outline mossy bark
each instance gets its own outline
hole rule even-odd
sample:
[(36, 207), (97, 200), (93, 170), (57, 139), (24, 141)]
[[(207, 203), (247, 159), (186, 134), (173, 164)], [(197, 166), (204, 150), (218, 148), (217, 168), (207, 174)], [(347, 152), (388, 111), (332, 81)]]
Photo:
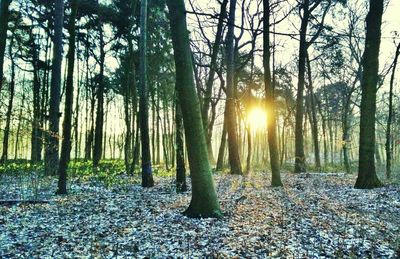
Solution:
[(168, 6), (175, 61), (176, 77), (176, 87), (182, 110), (189, 164), (192, 182), (192, 197), (189, 208), (183, 213), (189, 217), (220, 217), (222, 216), (211, 172), (211, 167), (208, 158), (207, 149), (202, 120), (199, 100), (196, 91), (194, 82), (191, 52), (189, 45), (189, 37), (186, 23), (185, 6), (183, 0), (167, 0)]

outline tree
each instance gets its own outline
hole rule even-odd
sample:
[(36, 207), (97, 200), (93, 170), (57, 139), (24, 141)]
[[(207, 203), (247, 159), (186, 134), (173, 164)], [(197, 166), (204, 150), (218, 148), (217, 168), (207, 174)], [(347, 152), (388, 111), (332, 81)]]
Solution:
[(104, 80), (105, 58), (105, 48), (103, 18), (102, 7), (97, 1), (98, 9), (98, 24), (97, 28), (99, 33), (99, 44), (100, 56), (98, 61), (100, 69), (97, 79), (97, 94), (96, 92), (97, 102), (96, 116), (94, 137), (93, 156), (93, 167), (97, 168), (103, 153), (103, 138), (104, 116), (104, 106), (105, 84)]
[(57, 172), (57, 168), (59, 161), (59, 125), (60, 111), (61, 73), (62, 61), (63, 39), (64, 4), (64, 0), (55, 0), (54, 17), (53, 56), (51, 78), (50, 100), (49, 119), (49, 132), (46, 133), (47, 139), (45, 154), (45, 171), (47, 175), (55, 175)]
[(395, 74), (397, 66), (398, 58), (400, 54), (400, 43), (399, 43), (396, 49), (395, 56), (393, 63), (392, 72), (390, 81), (389, 100), (389, 109), (387, 122), (386, 133), (386, 142), (385, 146), (386, 150), (386, 175), (389, 180), (391, 177), (392, 157), (393, 149), (392, 145), (393, 139), (392, 132), (393, 112), (393, 91), (395, 76)]
[(312, 4), (310, 0), (303, 0), (299, 7), (303, 12), (301, 19), (298, 65), (298, 78), (297, 97), (296, 104), (295, 127), (295, 165), (294, 172), (297, 173), (305, 172), (306, 170), (304, 147), (303, 117), (304, 113), (304, 90), (305, 82), (306, 62), (307, 50), (312, 43), (314, 43), (323, 29), (323, 24), (327, 13), (331, 5), (331, 0), (326, 1), (322, 15), (321, 22), (318, 26), (317, 31), (309, 41), (307, 41), (307, 32), (310, 21), (313, 17), (315, 19), (313, 11), (325, 1), (321, 0), (314, 1)]
[(359, 149), (359, 164), (357, 182), (356, 180), (355, 188), (362, 189), (370, 189), (383, 186), (376, 174), (375, 161), (375, 144), (376, 98), (378, 80), (379, 54), (381, 34), (381, 29), (383, 9), (383, 0), (370, 0), (369, 12), (366, 19), (367, 28), (363, 58), (362, 93), (360, 111), (360, 126)]
[(239, 154), (237, 126), (236, 107), (236, 95), (234, 78), (235, 66), (235, 61), (234, 54), (235, 56), (234, 43), (235, 15), (236, 5), (236, 0), (231, 0), (230, 5), (229, 15), (228, 22), (228, 28), (226, 40), (226, 57), (227, 61), (226, 82), (226, 99), (227, 127), (228, 143), (229, 161), (232, 174), (242, 174), (241, 162)]
[(175, 115), (176, 133), (175, 139), (176, 137), (176, 189), (178, 193), (187, 191), (186, 178), (186, 174), (185, 161), (184, 152), (183, 129), (183, 121), (181, 108), (179, 102), (178, 98), (175, 105), (176, 107)]
[(149, 127), (148, 120), (149, 116), (148, 107), (149, 103), (148, 98), (147, 67), (147, 4), (147, 0), (141, 0), (140, 19), (140, 38), (139, 57), (139, 79), (140, 99), (139, 104), (140, 120), (140, 124), (142, 156), (142, 187), (150, 187), (154, 186), (154, 182), (152, 174), (152, 170), (150, 148)]
[(271, 57), (270, 48), (270, 0), (263, 0), (264, 15), (263, 22), (264, 27), (263, 34), (263, 58), (264, 74), (264, 78), (266, 101), (266, 106), (268, 114), (267, 122), (268, 132), (268, 142), (269, 146), (270, 162), (272, 174), (271, 186), (282, 186), (280, 175), (279, 153), (278, 148), (276, 129), (276, 117), (275, 108), (274, 87), (272, 83), (271, 77), (270, 64), (270, 55)]
[(67, 194), (66, 184), (67, 182), (67, 172), (68, 164), (70, 159), (71, 145), (72, 112), (73, 106), (73, 94), (74, 90), (73, 83), (74, 68), (75, 58), (75, 41), (76, 35), (75, 26), (76, 28), (75, 22), (77, 13), (78, 5), (77, 0), (71, 0), (71, 12), (68, 26), (69, 40), (69, 47), (67, 55), (68, 62), (67, 79), (66, 86), (64, 114), (63, 129), (63, 134), (61, 154), (60, 159), (58, 170), (58, 175), (59, 177), (57, 194)]
[(4, 131), (3, 144), (3, 148), (2, 155), (0, 159), (0, 163), (4, 163), (8, 158), (9, 138), (10, 135), (11, 119), (12, 112), (15, 93), (15, 59), (14, 61), (15, 56), (12, 55), (12, 48), (14, 40), (14, 38), (12, 38), (10, 42), (9, 49), (9, 53), (11, 61), (11, 80), (9, 84), (9, 96), (10, 94), (6, 115), (6, 125)]
[(208, 150), (210, 160), (213, 161), (214, 159), (212, 149), (211, 141), (212, 131), (212, 127), (209, 131), (209, 118), (208, 114), (210, 109), (211, 103), (211, 98), (214, 79), (217, 67), (217, 60), (220, 47), (223, 36), (223, 28), (224, 22), (226, 18), (226, 8), (229, 0), (223, 0), (221, 6), (220, 12), (218, 20), (217, 30), (214, 45), (213, 43), (212, 49), (210, 65), (210, 69), (206, 83), (206, 87), (203, 100), (202, 111), (203, 124), (205, 131)]
[(181, 104), (185, 133), (186, 144), (188, 153), (189, 166), (192, 180), (192, 196), (190, 204), (184, 214), (190, 217), (220, 217), (222, 216), (211, 172), (211, 167), (208, 158), (207, 149), (199, 102), (194, 82), (192, 59), (191, 51), (189, 45), (189, 37), (186, 22), (184, 0), (167, 0), (170, 18), (170, 23), (173, 45), (175, 62), (176, 78), (176, 87), (180, 104)]
[(6, 46), (7, 35), (8, 27), (9, 7), (11, 0), (1, 0), (0, 3), (0, 91), (1, 93), (3, 83), (3, 79), (4, 75), (3, 76), (4, 57)]

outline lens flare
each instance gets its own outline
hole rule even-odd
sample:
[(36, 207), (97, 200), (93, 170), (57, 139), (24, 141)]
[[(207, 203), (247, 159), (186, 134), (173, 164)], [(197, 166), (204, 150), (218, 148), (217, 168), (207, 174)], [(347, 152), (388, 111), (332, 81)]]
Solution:
[(249, 110), (247, 114), (247, 121), (250, 127), (255, 130), (261, 130), (266, 128), (267, 114), (265, 110), (259, 107), (254, 107)]

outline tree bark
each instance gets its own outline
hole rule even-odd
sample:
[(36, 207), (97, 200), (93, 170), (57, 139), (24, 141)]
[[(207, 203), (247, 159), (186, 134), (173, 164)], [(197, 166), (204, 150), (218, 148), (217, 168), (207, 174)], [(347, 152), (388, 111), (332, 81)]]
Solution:
[(231, 172), (231, 174), (243, 174), (242, 170), (240, 157), (239, 152), (238, 135), (238, 131), (236, 109), (236, 95), (234, 77), (235, 68), (234, 47), (234, 38), (235, 20), (236, 0), (231, 0), (230, 5), (227, 36), (226, 38), (227, 44), (226, 48), (227, 66), (226, 77), (227, 75), (226, 84), (226, 93), (227, 99), (226, 103), (227, 121), (228, 148), (229, 156), (229, 161)]
[(312, 135), (313, 139), (314, 149), (315, 162), (316, 170), (321, 170), (320, 149), (318, 135), (318, 123), (317, 119), (316, 102), (314, 92), (312, 79), (311, 66), (309, 57), (307, 52), (306, 56), (307, 66), (309, 84), (308, 85), (310, 97), (310, 120), (312, 122), (311, 127)]
[(189, 37), (186, 22), (184, 0), (167, 0), (167, 3), (170, 15), (170, 22), (174, 53), (176, 73), (176, 88), (178, 93), (178, 97), (182, 108), (182, 114), (184, 123), (186, 143), (187, 147), (190, 171), (192, 180), (192, 197), (190, 205), (184, 214), (190, 217), (220, 217), (222, 216), (211, 172), (211, 167), (208, 158), (207, 149), (203, 126), (199, 101), (194, 83), (191, 53), (189, 42)]
[(175, 123), (176, 125), (176, 180), (176, 191), (179, 193), (187, 191), (186, 178), (185, 158), (184, 155), (184, 148), (183, 133), (184, 135), (183, 128), (183, 123), (182, 112), (179, 101), (177, 98), (176, 103)]
[(391, 173), (393, 149), (392, 145), (393, 139), (392, 132), (393, 112), (393, 94), (394, 96), (393, 90), (394, 86), (395, 74), (397, 66), (398, 58), (400, 54), (400, 44), (397, 45), (392, 71), (390, 83), (389, 98), (389, 109), (387, 122), (386, 133), (386, 142), (385, 146), (386, 154), (386, 175), (387, 179), (391, 179)]
[(220, 171), (222, 170), (224, 165), (224, 161), (226, 145), (227, 137), (226, 120), (227, 115), (225, 110), (224, 115), (223, 128), (221, 136), (221, 140), (219, 149), (217, 162), (216, 167), (216, 171)]
[[(0, 159), (0, 163), (3, 163), (7, 161), (8, 157), (9, 137), (10, 134), (11, 120), (15, 90), (15, 63), (12, 57), (11, 60), (11, 80), (9, 86), (9, 91), (10, 93), (9, 100), (7, 108), (6, 117), (6, 123), (4, 131), (3, 144), (3, 150), (2, 155)], [(11, 53), (11, 44), (10, 46), (10, 55)]]
[(300, 37), (299, 53), (298, 70), (298, 75), (297, 96), (296, 103), (295, 126), (295, 165), (294, 172), (299, 173), (306, 172), (305, 156), (304, 151), (303, 121), (304, 109), (304, 94), (305, 76), (306, 62), (307, 46), (306, 37), (309, 17), (310, 15), (308, 8), (309, 8), (309, 0), (304, 0), (303, 7), (303, 16), (301, 20)]
[(54, 19), (54, 25), (53, 48), (53, 55), (51, 77), (50, 102), (49, 117), (49, 131), (46, 132), (47, 140), (45, 154), (45, 171), (46, 175), (56, 175), (59, 161), (59, 131), (60, 109), (61, 79), (62, 60), (63, 58), (62, 54), (63, 46), (63, 32), (64, 10), (64, 0), (55, 0)]
[(73, 82), (74, 69), (75, 55), (75, 39), (76, 35), (75, 28), (75, 20), (76, 20), (78, 0), (72, 0), (71, 5), (71, 12), (68, 27), (69, 37), (69, 49), (67, 55), (68, 61), (67, 80), (66, 85), (64, 114), (63, 129), (63, 135), (61, 152), (60, 161), (58, 169), (58, 187), (57, 194), (62, 195), (67, 193), (67, 172), (68, 164), (70, 159), (71, 147), (71, 134), (72, 122), (73, 100), (74, 87)]
[(99, 59), (100, 70), (98, 79), (97, 100), (97, 105), (96, 116), (94, 137), (93, 160), (93, 166), (94, 168), (98, 167), (100, 161), (102, 156), (103, 135), (104, 115), (104, 91), (105, 93), (104, 84), (104, 71), (105, 53), (104, 46), (105, 48), (103, 26), (101, 16), (99, 19), (99, 23), (98, 27), (100, 40), (100, 61)]
[(208, 136), (212, 134), (212, 129), (213, 128), (209, 129), (209, 120), (208, 116), (210, 108), (212, 91), (214, 80), (215, 75), (217, 67), (217, 60), (220, 47), (223, 36), (223, 30), (224, 22), (226, 18), (226, 11), (228, 0), (224, 0), (221, 4), (220, 14), (218, 19), (217, 30), (214, 43), (212, 47), (212, 51), (211, 58), (209, 74), (207, 80), (206, 84), (206, 88), (203, 99), (202, 114), (203, 124), (205, 131), (207, 143), (208, 152), (210, 161), (215, 161), (213, 155), (211, 141), (211, 137)]
[(141, 139), (142, 157), (141, 171), (142, 175), (142, 187), (150, 187), (154, 186), (154, 182), (152, 173), (151, 156), (150, 149), (149, 126), (148, 118), (149, 116), (148, 107), (149, 103), (148, 98), (147, 67), (147, 13), (148, 9), (147, 5), (147, 0), (141, 0), (140, 19), (140, 36), (139, 61), (140, 59), (139, 68), (139, 77), (140, 101), (139, 105), (140, 119)]
[(277, 140), (276, 127), (277, 127), (276, 122), (275, 101), (274, 92), (274, 86), (271, 79), (270, 60), (271, 56), (270, 47), (270, 34), (269, 30), (270, 26), (270, 0), (264, 0), (263, 3), (264, 13), (264, 17), (263, 21), (264, 25), (263, 38), (263, 57), (264, 75), (264, 79), (266, 99), (266, 107), (268, 115), (267, 118), (268, 143), (269, 147), (270, 162), (272, 174), (271, 186), (282, 186), (280, 174), (279, 153)]
[(363, 59), (362, 92), (360, 112), (361, 114), (360, 118), (359, 159), (358, 177), (354, 188), (363, 189), (370, 189), (382, 186), (382, 185), (376, 174), (375, 161), (375, 141), (376, 137), (375, 132), (376, 100), (376, 95), (378, 79), (379, 57), (381, 30), (383, 7), (383, 0), (370, 0), (370, 9), (366, 19), (367, 29)]
[(6, 44), (8, 27), (9, 10), (9, 6), (11, 2), (11, 0), (1, 0), (0, 7), (0, 92), (1, 92), (3, 84), (3, 79), (4, 75), (3, 72), (4, 60), (4, 56), (6, 48)]

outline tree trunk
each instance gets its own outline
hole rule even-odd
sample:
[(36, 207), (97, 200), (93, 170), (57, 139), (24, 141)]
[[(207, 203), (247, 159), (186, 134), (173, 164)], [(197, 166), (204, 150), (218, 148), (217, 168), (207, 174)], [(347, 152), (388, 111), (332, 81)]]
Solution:
[(6, 48), (6, 44), (8, 27), (9, 7), (11, 0), (1, 0), (0, 5), (0, 92), (1, 92), (3, 84), (3, 79), (4, 75), (3, 72), (4, 60), (4, 56)]
[(252, 140), (251, 131), (251, 127), (249, 124), (246, 128), (247, 138), (248, 142), (247, 149), (246, 168), (246, 174), (249, 174), (251, 170), (251, 166), (252, 152)]
[(316, 170), (321, 170), (320, 149), (318, 135), (318, 123), (317, 119), (316, 102), (313, 87), (311, 68), (310, 60), (308, 54), (308, 52), (306, 56), (307, 63), (309, 84), (308, 84), (310, 96), (310, 102), (311, 122), (312, 120), (311, 128), (313, 140), (315, 161)]
[(229, 155), (229, 162), (231, 170), (231, 174), (242, 174), (241, 162), (240, 160), (238, 140), (238, 131), (236, 109), (236, 98), (234, 76), (235, 69), (234, 48), (234, 36), (235, 20), (236, 0), (231, 0), (230, 5), (229, 15), (228, 22), (228, 30), (226, 39), (227, 43), (226, 50), (227, 68), (226, 91), (227, 99), (226, 103), (227, 123), (228, 147)]
[(222, 132), (220, 145), (219, 149), (217, 162), (216, 167), (216, 171), (220, 171), (222, 170), (224, 165), (224, 161), (227, 137), (227, 131), (226, 126), (227, 114), (225, 110), (224, 115), (223, 128)]
[(76, 20), (78, 0), (72, 0), (71, 5), (71, 12), (68, 27), (68, 31), (70, 36), (69, 41), (69, 49), (67, 54), (68, 62), (67, 78), (66, 87), (65, 105), (64, 110), (63, 133), (62, 146), (61, 150), (60, 163), (58, 169), (58, 173), (59, 177), (57, 195), (67, 194), (66, 184), (67, 186), (67, 172), (68, 164), (70, 159), (71, 145), (71, 135), (73, 103), (73, 95), (74, 91), (73, 80), (74, 71), (75, 53), (75, 39), (76, 35), (75, 28), (75, 20)]
[(271, 55), (270, 50), (270, 34), (269, 30), (270, 26), (270, 0), (264, 0), (263, 3), (264, 13), (264, 17), (263, 21), (264, 25), (263, 38), (263, 57), (264, 75), (264, 79), (266, 98), (266, 109), (268, 113), (267, 120), (268, 140), (270, 160), (272, 175), (271, 186), (282, 186), (280, 174), (279, 153), (277, 140), (276, 127), (275, 99), (274, 94), (274, 86), (271, 80), (270, 59)]
[(217, 67), (217, 60), (218, 54), (223, 36), (223, 28), (224, 22), (226, 18), (226, 11), (228, 0), (224, 0), (221, 4), (220, 14), (219, 15), (216, 35), (215, 37), (215, 41), (212, 47), (212, 52), (211, 56), (210, 69), (206, 84), (206, 89), (204, 94), (202, 110), (203, 128), (204, 126), (206, 136), (208, 152), (210, 161), (213, 162), (214, 158), (212, 150), (211, 139), (208, 135), (212, 134), (212, 130), (213, 129), (209, 130), (209, 121), (208, 114), (210, 109), (211, 101), (212, 90), (216, 71)]
[(345, 169), (347, 174), (350, 174), (351, 172), (350, 160), (349, 155), (350, 134), (350, 121), (349, 123), (350, 109), (351, 95), (350, 95), (346, 98), (344, 106), (343, 124), (342, 128), (343, 134), (342, 138), (343, 152), (343, 158)]
[(190, 171), (192, 180), (192, 197), (191, 202), (184, 214), (190, 217), (220, 217), (222, 216), (211, 172), (211, 167), (208, 158), (207, 149), (203, 126), (199, 101), (194, 83), (191, 53), (189, 42), (189, 37), (186, 22), (184, 0), (166, 0), (170, 14), (170, 22), (174, 53), (176, 73), (176, 88), (178, 93), (178, 97), (182, 108), (182, 114), (184, 123), (186, 143), (187, 147)]
[(149, 126), (148, 118), (149, 116), (148, 107), (149, 103), (148, 98), (147, 67), (147, 13), (148, 9), (147, 4), (147, 0), (141, 0), (140, 19), (140, 30), (139, 67), (139, 77), (140, 101), (139, 105), (141, 137), (142, 159), (141, 170), (142, 168), (142, 187), (150, 187), (154, 186), (154, 182), (152, 173), (151, 156), (150, 149)]
[(63, 34), (64, 8), (64, 0), (55, 0), (54, 19), (54, 25), (53, 48), (53, 55), (51, 77), (50, 102), (49, 117), (49, 131), (46, 132), (47, 140), (45, 154), (45, 171), (46, 175), (56, 175), (59, 161), (59, 131), (60, 109), (61, 79), (62, 60), (63, 58), (62, 54), (63, 46)]
[(183, 128), (183, 121), (181, 108), (179, 102), (178, 98), (176, 101), (176, 111), (175, 115), (176, 131), (176, 191), (179, 193), (187, 191), (186, 178), (186, 173), (184, 153)]
[(387, 179), (391, 179), (391, 171), (392, 161), (393, 149), (392, 144), (393, 140), (392, 131), (393, 111), (393, 90), (395, 77), (395, 73), (396, 71), (398, 58), (400, 54), (400, 44), (398, 44), (393, 65), (390, 83), (389, 98), (389, 109), (387, 122), (386, 133), (386, 142), (385, 146), (386, 152), (386, 175)]
[(94, 139), (93, 158), (93, 166), (94, 168), (98, 167), (100, 161), (102, 156), (103, 135), (104, 113), (104, 90), (105, 92), (104, 85), (104, 71), (105, 53), (104, 46), (103, 25), (100, 17), (98, 27), (99, 31), (100, 41), (100, 71), (98, 79), (97, 100), (96, 120), (95, 125)]
[[(18, 152), (19, 142), (21, 137), (20, 135), (22, 124), (22, 122), (23, 108), (21, 104), (19, 111), (18, 119), (18, 123), (16, 132), (16, 136), (14, 154), (14, 159), (15, 161), (18, 157)], [(22, 93), (21, 103), (24, 103), (25, 99), (25, 92)], [(24, 74), (22, 86), (22, 89), (24, 89), (25, 81), (25, 74)]]
[(370, 0), (370, 9), (366, 19), (367, 29), (364, 54), (363, 59), (362, 94), (360, 112), (360, 124), (359, 165), (357, 181), (356, 180), (355, 188), (364, 189), (370, 189), (382, 186), (382, 185), (376, 174), (375, 163), (375, 126), (376, 104), (376, 95), (378, 79), (379, 55), (383, 6), (383, 0)]
[[(13, 59), (11, 59), (11, 80), (9, 86), (9, 90), (10, 94), (9, 99), (6, 115), (6, 123), (4, 131), (3, 144), (3, 148), (2, 155), (0, 159), (0, 163), (3, 163), (7, 161), (8, 157), (9, 138), (11, 122), (11, 117), (12, 113), (13, 105), (15, 90), (15, 64)], [(10, 48), (10, 55), (11, 53), (11, 46)]]
[[(41, 117), (40, 92), (41, 88), (39, 75), (38, 64), (38, 54), (36, 49), (32, 49), (33, 57), (33, 61), (32, 59), (33, 67), (33, 118), (32, 122), (31, 145), (31, 162), (35, 163), (41, 161), (42, 137), (42, 132), (40, 123)], [(30, 39), (34, 41), (32, 34)]]
[(308, 8), (309, 8), (309, 0), (304, 0), (303, 7), (303, 16), (301, 20), (300, 37), (299, 53), (298, 70), (298, 76), (297, 95), (296, 104), (295, 127), (295, 165), (294, 172), (299, 173), (306, 172), (305, 156), (304, 151), (304, 136), (303, 127), (304, 105), (304, 97), (305, 75), (306, 66), (307, 44), (306, 37), (309, 17), (310, 15)]

